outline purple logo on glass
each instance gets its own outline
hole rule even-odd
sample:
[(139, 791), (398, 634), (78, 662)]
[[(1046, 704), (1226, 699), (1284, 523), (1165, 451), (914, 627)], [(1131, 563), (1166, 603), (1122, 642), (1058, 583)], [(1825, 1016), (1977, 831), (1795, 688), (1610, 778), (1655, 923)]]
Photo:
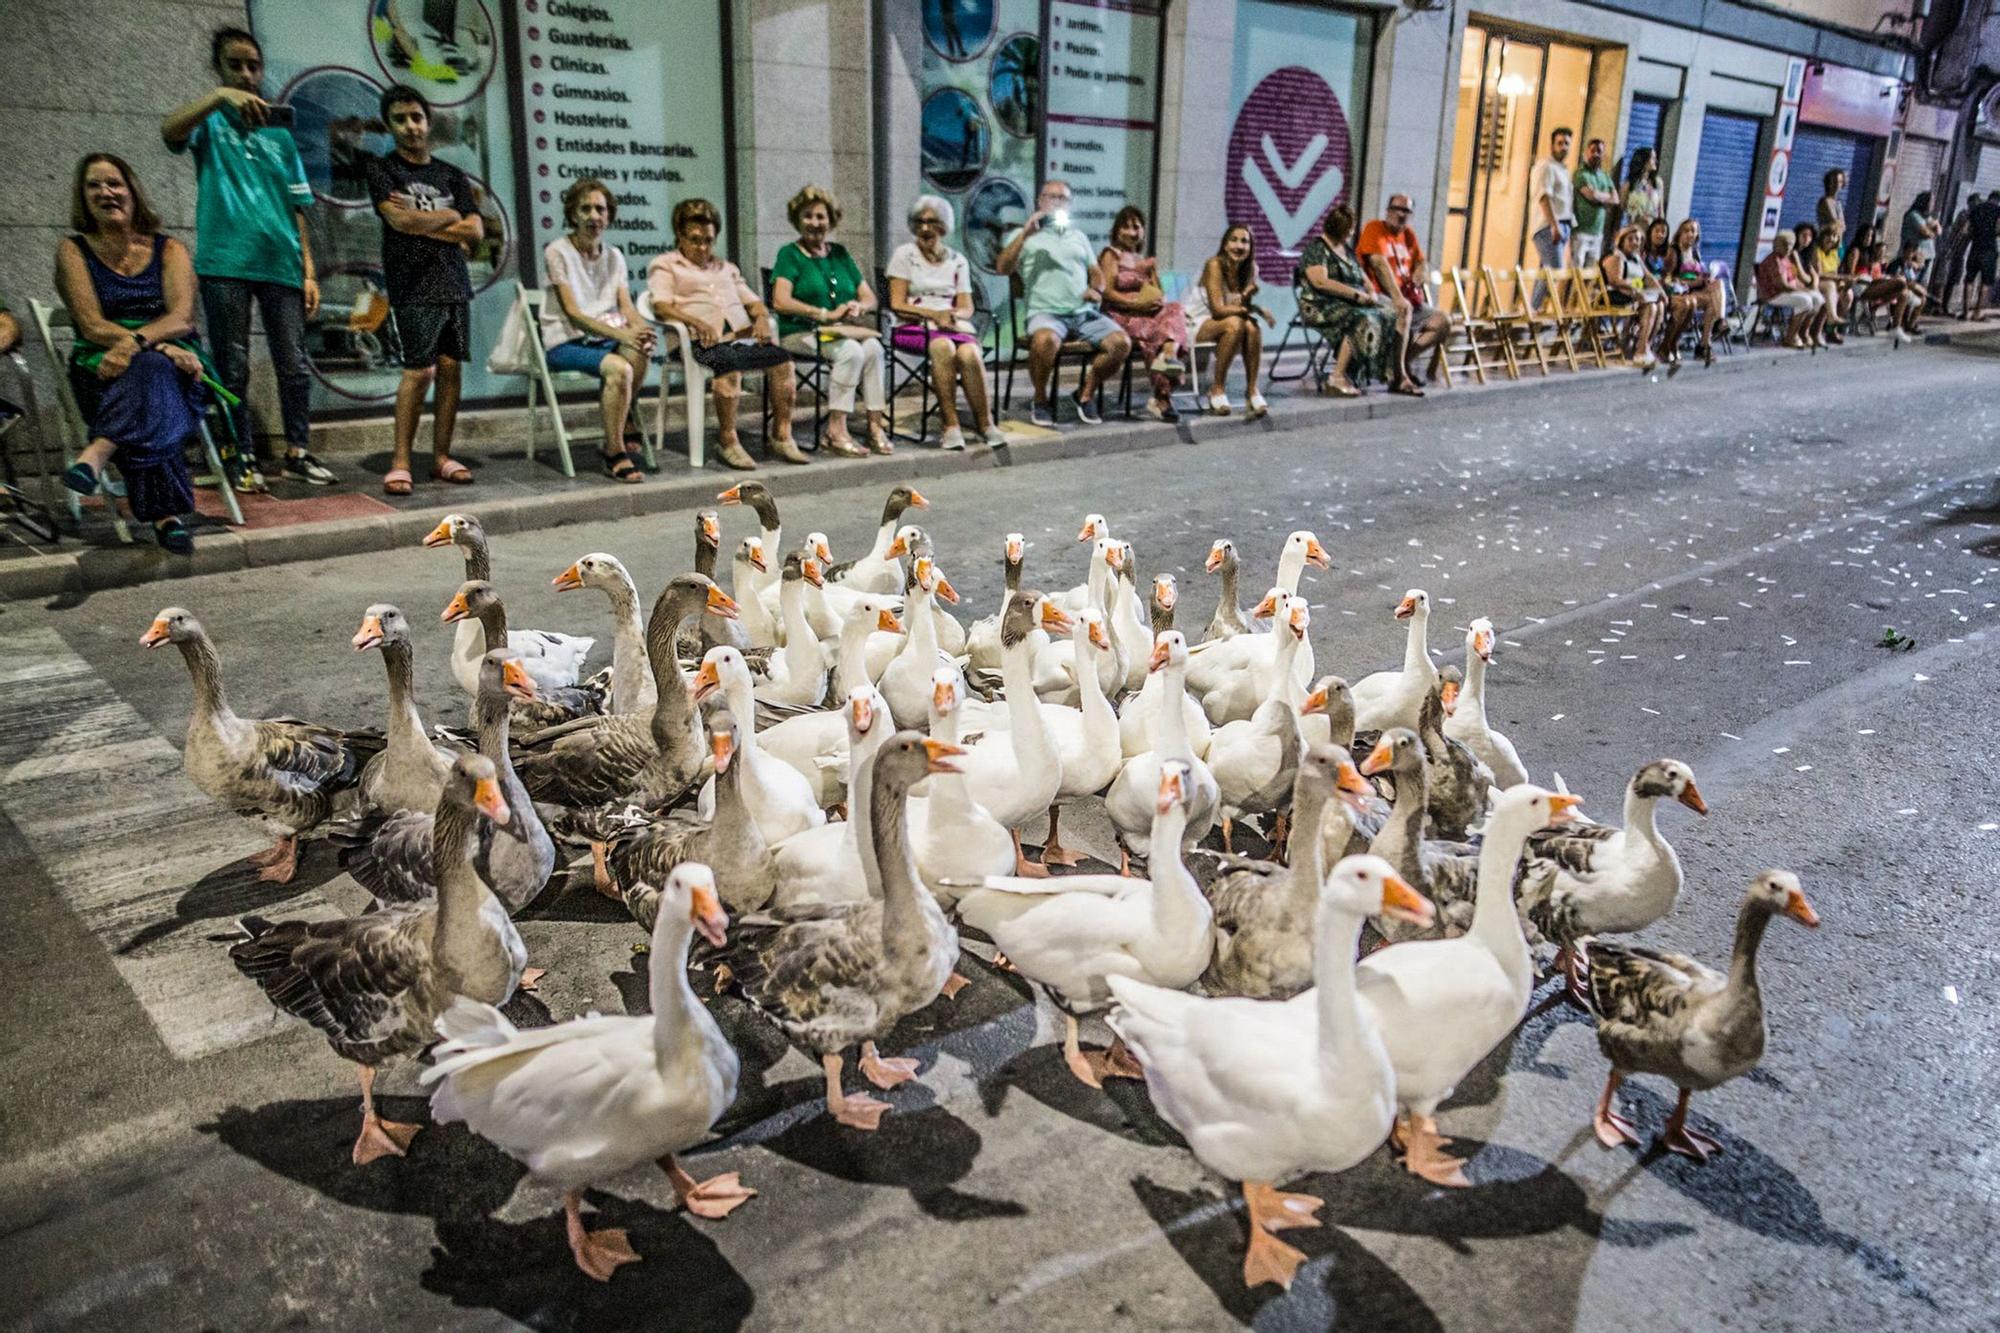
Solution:
[(1350, 131), (1338, 98), (1322, 77), (1304, 67), (1288, 66), (1269, 73), (1247, 96), (1238, 111), (1227, 151), (1225, 205), (1230, 222), (1249, 226), (1256, 242), (1260, 280), (1289, 285), (1298, 252), (1316, 231), (1327, 210), (1345, 198), (1351, 163)]

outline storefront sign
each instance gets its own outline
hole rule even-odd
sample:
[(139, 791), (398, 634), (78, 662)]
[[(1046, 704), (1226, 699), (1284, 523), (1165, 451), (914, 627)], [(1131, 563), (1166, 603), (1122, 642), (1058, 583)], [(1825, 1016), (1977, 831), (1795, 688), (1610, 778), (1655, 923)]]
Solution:
[(1051, 0), (1048, 16), (1047, 74), (1048, 106), (1045, 124), (1044, 175), (1066, 181), (1073, 191), (1073, 221), (1095, 240), (1106, 240), (1113, 215), (1128, 203), (1149, 207), (1159, 97), (1156, 84), (1161, 26), (1158, 5), (1090, 0)]
[(658, 0), (518, 0), (522, 63), (520, 72), (533, 222), (533, 270), (545, 244), (566, 232), (561, 193), (575, 180), (594, 176), (612, 187), (619, 208), (606, 239), (624, 249), (633, 273), (671, 244), (668, 216), (675, 202), (697, 196), (727, 208), (722, 83), (714, 75), (723, 62), (719, 6), (713, 3), (662, 3)]
[(1806, 73), (1806, 61), (1795, 57), (1788, 62), (1787, 77), (1778, 111), (1767, 172), (1764, 202), (1760, 215), (1755, 259), (1761, 260), (1771, 250), (1773, 241), (1779, 229), (1783, 200), (1789, 175), (1790, 157), (1799, 119), (1800, 104)]
[(1807, 123), (1885, 138), (1897, 125), (1901, 81), (1837, 65), (1813, 64), (1806, 69), (1799, 118)]

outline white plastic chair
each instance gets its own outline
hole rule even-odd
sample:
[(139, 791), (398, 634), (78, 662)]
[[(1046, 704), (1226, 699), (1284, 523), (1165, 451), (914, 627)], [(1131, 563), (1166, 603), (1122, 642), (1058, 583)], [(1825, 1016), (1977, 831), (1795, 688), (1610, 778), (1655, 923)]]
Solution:
[[(72, 464), (90, 439), (86, 421), (70, 387), (66, 360), (54, 337), (59, 330), (74, 339), (74, 323), (68, 310), (30, 299), (30, 309), (49, 362), (49, 370), (57, 392), (57, 414), (62, 423), (63, 445), (62, 450), (65, 469)], [(230, 477), (226, 471), (204, 413), (198, 426), (208, 463), (233, 524), (240, 526), (245, 522)], [(107, 469), (99, 472), (99, 493), (103, 495), (118, 539), (125, 544), (134, 540), (116, 501), (124, 492), (110, 483)], [(81, 497), (65, 488), (73, 521), (82, 525)]]
[[(568, 433), (557, 394), (558, 387), (596, 388), (601, 384), (596, 376), (576, 371), (555, 371), (549, 366), (541, 335), (540, 315), (548, 295), (541, 289), (530, 288), (517, 282), (518, 315), (524, 322), (529, 369), (523, 374), (527, 382), (529, 424), (526, 457), (532, 463), (537, 449), (538, 391), (550, 409), (562, 472), (567, 477), (575, 477)], [(632, 418), (639, 428), (648, 467), (656, 469), (655, 432), (649, 435), (635, 398)]]
[(686, 398), (687, 457), (690, 467), (699, 471), (705, 464), (705, 419), (711, 373), (693, 357), (694, 342), (685, 324), (680, 321), (652, 318), (651, 322), (662, 334), (658, 359), (660, 365), (659, 394), (656, 402), (654, 434), (664, 447), (668, 399), (667, 357), (673, 353), (668, 344), (669, 338), (678, 349)]

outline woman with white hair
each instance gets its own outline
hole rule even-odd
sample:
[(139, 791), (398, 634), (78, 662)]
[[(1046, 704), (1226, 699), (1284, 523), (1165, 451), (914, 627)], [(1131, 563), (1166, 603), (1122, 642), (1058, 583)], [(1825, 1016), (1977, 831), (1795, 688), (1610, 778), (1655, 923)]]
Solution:
[(946, 450), (964, 449), (965, 441), (957, 410), (957, 391), (962, 385), (977, 431), (988, 446), (1001, 447), (1009, 441), (990, 416), (982, 350), (973, 326), (969, 266), (965, 256), (943, 243), (956, 222), (952, 204), (939, 196), (920, 195), (907, 212), (907, 224), (914, 238), (896, 248), (887, 266), (889, 310), (901, 321), (891, 334), (897, 349), (927, 355), (944, 427), (939, 444)]
[(854, 408), (858, 388), (867, 412), (869, 446), (878, 454), (889, 454), (893, 448), (887, 433), (882, 342), (872, 322), (878, 299), (845, 246), (828, 238), (842, 216), (839, 202), (826, 190), (808, 184), (787, 203), (787, 214), (800, 239), (779, 249), (772, 271), (771, 291), (782, 346), (796, 354), (821, 356), (831, 365), (826, 446), (830, 451), (851, 458), (865, 455), (849, 434), (847, 418)]
[(1820, 335), (1827, 318), (1828, 310), (1825, 298), (1802, 278), (1793, 255), (1795, 232), (1781, 229), (1773, 239), (1773, 249), (1755, 268), (1758, 299), (1766, 305), (1785, 311), (1788, 319), (1782, 345), (1795, 349), (1816, 348), (1826, 346)]

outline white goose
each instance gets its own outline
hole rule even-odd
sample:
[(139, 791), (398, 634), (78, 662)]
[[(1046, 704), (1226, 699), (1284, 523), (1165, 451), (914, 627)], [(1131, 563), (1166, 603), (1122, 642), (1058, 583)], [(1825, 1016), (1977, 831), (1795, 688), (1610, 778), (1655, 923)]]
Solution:
[(1407, 1169), (1439, 1185), (1465, 1186), (1461, 1162), (1446, 1153), (1433, 1116), (1437, 1107), (1478, 1063), (1517, 1026), (1526, 1012), (1535, 969), (1513, 901), (1512, 883), (1530, 833), (1566, 818), (1577, 799), (1522, 783), (1499, 794), (1479, 851), (1476, 903), (1470, 930), (1457, 938), (1407, 942), (1372, 952), (1358, 968), (1360, 995), (1381, 1031), (1396, 1073), (1396, 1101), (1402, 1113), (1394, 1143), (1405, 1151)]
[[(1226, 640), (1210, 640), (1190, 650), (1190, 685), (1212, 723), (1218, 725), (1249, 719), (1271, 690), (1282, 636), (1263, 633), (1242, 635)], [(1304, 602), (1275, 585), (1253, 610), (1254, 615), (1270, 618), (1274, 625), (1286, 624), (1291, 604)], [(1212, 659), (1221, 653), (1231, 660), (1231, 669), (1218, 679), (1212, 671), (1204, 671), (1205, 686), (1192, 681), (1192, 667), (1197, 656)], [(1298, 660), (1310, 646), (1308, 642), (1291, 658), (1295, 682), (1305, 684), (1297, 675)]]
[(1430, 600), (1426, 591), (1414, 588), (1408, 590), (1395, 609), (1396, 619), (1408, 622), (1403, 666), (1396, 670), (1371, 673), (1353, 684), (1357, 731), (1384, 730), (1398, 726), (1417, 730), (1425, 697), (1438, 685), (1439, 673), (1428, 652), (1427, 634)]
[[(509, 628), (504, 646), (516, 655), (541, 693), (576, 685), (595, 638), (550, 632)], [(424, 547), (435, 548), (456, 545), (464, 552), (465, 581), (491, 582), (491, 562), (486, 534), (480, 521), (470, 514), (448, 514), (423, 540)], [(455, 633), (451, 662), (453, 677), (467, 694), (477, 697), (480, 662), (488, 648), (483, 628), (476, 618), (461, 620)]]
[[(614, 713), (633, 713), (651, 710), (657, 697), (646, 649), (637, 589), (623, 562), (609, 553), (595, 552), (583, 556), (555, 577), (551, 584), (560, 592), (593, 587), (603, 592), (611, 602), (614, 624), (610, 711)], [(717, 624), (735, 624), (718, 618)]]
[[(1045, 866), (1074, 866), (1081, 858), (1060, 845), (1059, 820), (1063, 803), (1098, 794), (1116, 778), (1124, 761), (1118, 735), (1118, 721), (1093, 669), (1082, 673), (1081, 696), (1077, 708), (1042, 705), (1041, 712), (1051, 729), (1061, 761), (1062, 777), (1056, 801), (1049, 806), (1049, 828), (1040, 862)], [(1078, 661), (1087, 660), (1092, 654), (1109, 655), (1112, 641), (1099, 612), (1087, 608), (1075, 614), (1072, 625), (1072, 645)]]
[(1107, 621), (1124, 672), (1116, 693), (1121, 695), (1141, 688), (1149, 674), (1147, 664), (1154, 639), (1147, 608), (1136, 593), (1136, 558), (1131, 543), (1120, 541), (1114, 548), (1112, 566), (1115, 575)]
[(825, 823), (824, 810), (817, 802), (813, 786), (802, 773), (784, 761), (763, 752), (757, 738), (755, 694), (749, 669), (741, 653), (725, 645), (709, 651), (694, 679), (693, 700), (698, 703), (720, 690), (739, 724), (736, 763), (743, 765), (742, 786), (745, 802), (767, 842), (773, 845), (792, 835)]
[(805, 614), (806, 585), (821, 581), (818, 561), (797, 552), (787, 556), (780, 583), (781, 620), (785, 633), (784, 647), (770, 657), (764, 681), (753, 687), (756, 699), (793, 709), (817, 709), (826, 695), (828, 666), (819, 638), (813, 633)]
[[(760, 527), (760, 541), (767, 563), (755, 571), (751, 584), (758, 593), (777, 582), (779, 573), (776, 562), (783, 550), (781, 517), (775, 500), (761, 481), (746, 481), (721, 492), (716, 498), (721, 505), (746, 505), (757, 514)], [(747, 604), (752, 587), (731, 590), (740, 607)]]
[[(1218, 687), (1247, 660), (1269, 651), (1269, 645), (1256, 647), (1256, 634), (1239, 634), (1226, 638), (1210, 638), (1191, 650), (1189, 670), (1190, 689), (1200, 698)], [(1304, 569), (1309, 565), (1319, 568), (1330, 567), (1330, 556), (1310, 530), (1298, 530), (1289, 534), (1280, 552), (1277, 575), (1272, 586), (1291, 596), (1297, 596)], [(1313, 678), (1314, 660), (1309, 641), (1297, 662), (1302, 685)], [(1254, 621), (1274, 616), (1277, 609), (1268, 598), (1249, 613)], [(1253, 708), (1260, 694), (1253, 696), (1249, 707)], [(1267, 629), (1268, 625), (1256, 625), (1257, 629)]]
[(734, 1100), (739, 1069), (737, 1054), (689, 985), (686, 958), (693, 930), (720, 947), (728, 924), (710, 871), (698, 863), (683, 863), (672, 870), (660, 901), (648, 955), (651, 1013), (634, 1016), (589, 1015), (550, 1027), (519, 1030), (495, 1007), (460, 997), (438, 1020), (437, 1063), (420, 1077), (422, 1086), (434, 1086), (431, 1111), (440, 1124), (459, 1120), (518, 1160), (539, 1180), (562, 1187), (569, 1246), (580, 1270), (606, 1282), (620, 1265), (638, 1260), (622, 1228), (586, 1232), (581, 1215), (582, 1191), (643, 1164), (658, 1162), (682, 1204), (694, 1216), (718, 1220), (755, 1195), (733, 1171), (698, 1183), (673, 1156), (707, 1139), (711, 1127)]
[(739, 544), (731, 566), (731, 594), (739, 609), (739, 621), (749, 645), (755, 648), (773, 648), (780, 644), (782, 636), (776, 617), (765, 604), (761, 595), (762, 579), (771, 568), (766, 552), (770, 549), (762, 538), (745, 536)]
[(865, 594), (853, 602), (835, 649), (834, 691), (837, 698), (846, 698), (860, 685), (877, 683), (890, 662), (902, 651), (907, 639), (902, 622), (897, 615), (894, 599)]
[[(1051, 595), (1051, 600), (1066, 613), (1094, 604), (1090, 596), (1090, 585), (1087, 581), (1059, 593)], [(1111, 537), (1111, 529), (1104, 516), (1096, 513), (1087, 514), (1077, 537), (1078, 543), (1094, 543)]]
[(1037, 622), (1053, 633), (1070, 633), (1072, 620), (1042, 594), (1025, 591), (1015, 593), (1002, 624), (1003, 647), (1002, 672), (1008, 727), (979, 736), (958, 766), (965, 775), (968, 794), (1014, 835), (1017, 874), (1047, 874), (1042, 867), (1031, 865), (1020, 852), (1019, 826), (1046, 811), (1061, 790), (1063, 776), (1061, 760), (1042, 703), (1033, 690), (1028, 634)]
[[(1034, 658), (1034, 683), (1038, 692), (1053, 702), (1073, 704), (1079, 696), (1077, 681), (1077, 659), (1072, 642), (1050, 642)], [(1079, 606), (1062, 610), (1096, 609), (1109, 621), (1114, 597), (1120, 544), (1105, 536), (1094, 541), (1085, 597)], [(1123, 693), (1126, 667), (1118, 640), (1113, 637), (1111, 654), (1093, 657), (1103, 692), (1115, 696)]]
[(786, 910), (806, 903), (860, 901), (869, 890), (862, 871), (858, 838), (867, 826), (867, 811), (862, 802), (869, 783), (869, 761), (894, 730), (886, 703), (875, 688), (864, 686), (851, 693), (844, 708), (828, 714), (843, 725), (842, 786), (849, 802), (848, 819), (827, 822), (789, 837), (771, 849), (776, 883), (772, 903)]
[(891, 551), (902, 516), (910, 508), (926, 508), (929, 502), (913, 487), (899, 485), (891, 491), (885, 503), (874, 544), (866, 555), (848, 564), (834, 566), (826, 575), (827, 582), (861, 592), (895, 594), (902, 591), (903, 572)]
[[(761, 730), (756, 741), (762, 751), (783, 761), (806, 777), (813, 787), (817, 802), (822, 808), (843, 804), (847, 798), (850, 713), (857, 706), (888, 713), (887, 705), (871, 682), (862, 677), (837, 693), (849, 703), (845, 708), (814, 711), (785, 718)], [(893, 615), (885, 610), (877, 613), (893, 623)]]
[[(1154, 747), (1153, 726), (1157, 710), (1164, 696), (1164, 676), (1149, 670), (1137, 694), (1127, 698), (1119, 712), (1121, 748), (1129, 759)], [(1183, 690), (1179, 700), (1193, 755), (1206, 759), (1211, 743), (1212, 731), (1207, 715), (1194, 697)], [(1177, 592), (1172, 575), (1163, 574), (1155, 578), (1154, 601), (1162, 607), (1168, 619), (1166, 623), (1154, 625), (1155, 642), (1159, 631), (1172, 628), (1171, 617), (1177, 601)], [(1146, 657), (1150, 663), (1150, 646)]]
[(1211, 907), (1180, 857), (1188, 815), (1188, 768), (1176, 760), (1161, 766), (1156, 789), (1147, 879), (1105, 875), (1075, 875), (1050, 878), (990, 877), (963, 894), (957, 905), (962, 920), (987, 934), (1021, 974), (1040, 985), (1065, 1014), (1064, 1060), (1078, 1079), (1095, 1088), (1106, 1075), (1137, 1077), (1141, 1073), (1118, 1048), (1086, 1055), (1080, 1050), (1077, 1015), (1101, 1009), (1112, 999), (1107, 979), (1120, 975), (1175, 990), (1192, 984), (1209, 964), (1214, 944)]
[(1466, 638), (1465, 687), (1456, 697), (1455, 709), (1449, 712), (1443, 726), (1444, 735), (1463, 744), (1492, 771), (1495, 785), (1503, 788), (1527, 781), (1527, 773), (1511, 740), (1490, 725), (1485, 708), (1485, 680), (1494, 649), (1495, 635), (1491, 621), (1482, 617), (1471, 621)]
[(885, 667), (878, 682), (898, 727), (919, 728), (926, 723), (933, 675), (941, 664), (949, 660), (942, 655), (931, 610), (933, 597), (956, 603), (959, 596), (944, 573), (927, 558), (919, 557), (914, 563), (912, 583), (905, 597), (905, 624), (909, 633), (901, 651)]
[[(965, 626), (939, 602), (934, 600), (932, 604), (932, 616), (939, 645), (945, 653), (954, 657), (962, 656), (966, 648), (967, 632)], [(922, 558), (935, 559), (935, 549), (929, 537), (922, 528), (914, 524), (906, 524), (899, 528), (891, 547), (892, 556), (912, 562), (908, 569), (913, 571), (915, 559)], [(902, 579), (901, 586), (906, 594), (911, 581), (907, 572)]]
[(1268, 681), (1266, 698), (1249, 719), (1226, 723), (1214, 732), (1206, 761), (1218, 786), (1218, 807), (1225, 849), (1233, 852), (1232, 822), (1246, 815), (1272, 815), (1288, 807), (1302, 745), (1301, 712), (1306, 695), (1292, 671), (1300, 646), (1307, 636), (1311, 617), (1304, 599), (1288, 599), (1285, 621), (1275, 635), (1278, 649)]
[[(948, 909), (954, 904), (958, 891), (952, 884), (989, 875), (1004, 874), (1015, 865), (1015, 845), (1012, 834), (972, 797), (962, 773), (937, 773), (927, 780), (929, 796), (911, 803), (912, 839), (920, 875), (940, 904)], [(929, 722), (931, 738), (956, 747), (959, 741), (959, 714), (966, 688), (956, 666), (940, 668), (934, 677), (933, 701)], [(953, 995), (962, 982), (948, 986), (947, 995)]]
[[(1026, 540), (1022, 533), (1012, 531), (1005, 536), (1003, 550), (1004, 583), (1000, 607), (993, 615), (978, 618), (968, 630), (966, 645), (967, 667), (976, 670), (998, 671), (1001, 658), (1000, 623), (1007, 601), (1019, 587), (1025, 560)], [(1037, 654), (1047, 646), (1047, 634), (1038, 628), (1033, 633), (1041, 638), (1036, 647)]]
[[(1119, 839), (1122, 873), (1130, 870), (1130, 852), (1150, 840), (1155, 807), (1152, 797), (1165, 763), (1178, 762), (1188, 767), (1187, 839), (1192, 844), (1205, 836), (1212, 823), (1218, 799), (1216, 782), (1206, 763), (1194, 757), (1179, 709), (1162, 708), (1155, 729), (1155, 748), (1126, 761), (1105, 796), (1107, 811)], [(1165, 696), (1171, 698), (1182, 692), (1189, 651), (1183, 634), (1170, 629), (1159, 634), (1150, 660), (1152, 672), (1163, 674)]]
[(1249, 1215), (1249, 1243), (1242, 1270), (1246, 1287), (1270, 1281), (1288, 1289), (1304, 1254), (1274, 1237), (1278, 1230), (1322, 1225), (1313, 1215), (1324, 1202), (1315, 1196), (1280, 1192), (1275, 1186), (1306, 1171), (1341, 1171), (1369, 1157), (1389, 1129), (1394, 1112), (1394, 1072), (1376, 1019), (1357, 997), (1354, 960), (1362, 920), (1378, 913), (1422, 921), (1430, 907), (1380, 859), (1362, 856), (1342, 860), (1317, 895), (1313, 988), (1292, 1001), (1197, 997), (1117, 975), (1107, 981), (1115, 1002), (1107, 1021), (1139, 1058), (1155, 1109), (1179, 1131), (1198, 1160), (1221, 1176), (1240, 1183)]

